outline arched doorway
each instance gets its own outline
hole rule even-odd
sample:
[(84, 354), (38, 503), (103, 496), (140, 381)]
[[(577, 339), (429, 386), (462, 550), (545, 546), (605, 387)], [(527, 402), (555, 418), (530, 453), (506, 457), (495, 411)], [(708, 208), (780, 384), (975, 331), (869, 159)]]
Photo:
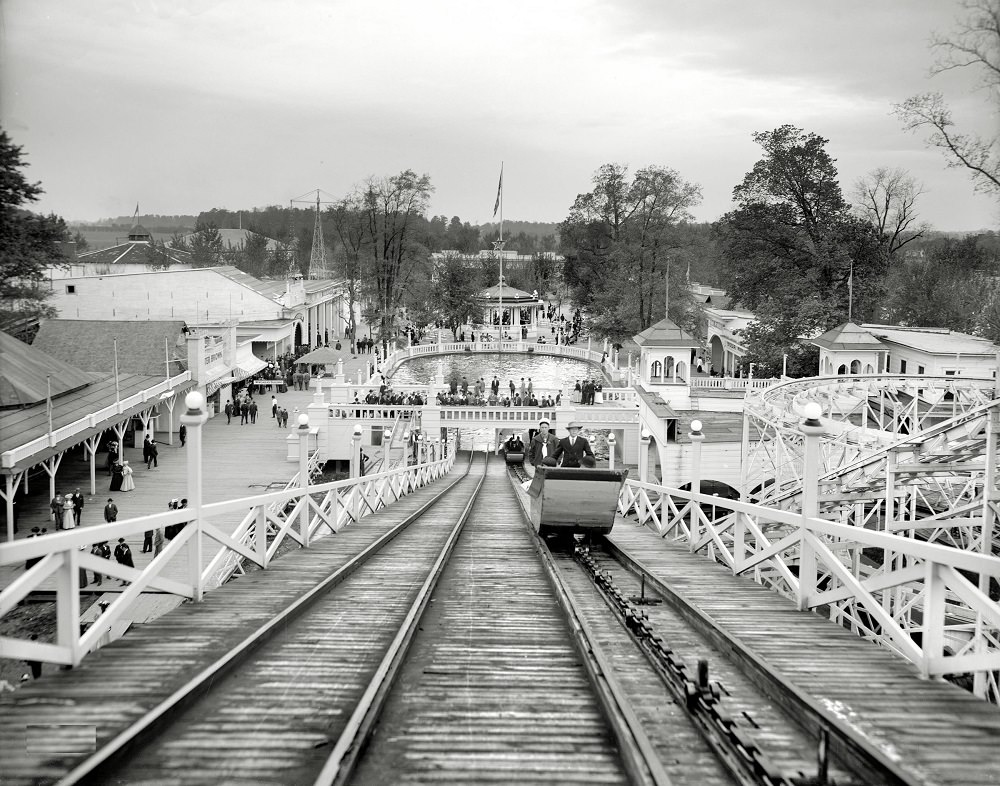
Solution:
[(711, 356), (710, 361), (712, 369), (717, 373), (722, 374), (724, 367), (724, 349), (720, 338), (716, 335), (711, 338), (709, 343)]

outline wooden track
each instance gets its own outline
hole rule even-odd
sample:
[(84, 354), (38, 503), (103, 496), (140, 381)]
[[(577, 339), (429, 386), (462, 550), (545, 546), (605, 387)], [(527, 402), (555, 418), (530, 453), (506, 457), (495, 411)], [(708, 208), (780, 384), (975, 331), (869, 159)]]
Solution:
[(448, 566), (379, 723), (351, 783), (519, 783), (624, 783), (625, 775), (604, 717), (574, 646), (563, 614), (535, 552), (535, 546), (511, 490), (502, 464), (492, 468), (468, 524)]
[(404, 497), (380, 513), (367, 517), (336, 535), (273, 562), (267, 571), (256, 571), (207, 595), (203, 603), (184, 605), (152, 623), (133, 628), (128, 635), (93, 654), (72, 671), (59, 671), (0, 698), (0, 769), (4, 785), (54, 782), (94, 750), (94, 746), (120, 733), (276, 613), (432, 499), (451, 479), (445, 479)]
[(897, 656), (859, 638), (817, 614), (797, 611), (792, 602), (744, 577), (734, 577), (727, 568), (632, 523), (620, 520), (607, 541), (699, 610), (687, 618), (701, 618), (703, 631), (712, 635), (713, 626), (745, 648), (747, 656), (734, 649), (730, 657), (742, 663), (756, 656), (781, 677), (782, 681), (811, 700), (823, 719), (847, 724), (901, 768), (912, 782), (963, 785), (1000, 783), (1000, 710), (947, 683), (920, 679), (915, 668)]

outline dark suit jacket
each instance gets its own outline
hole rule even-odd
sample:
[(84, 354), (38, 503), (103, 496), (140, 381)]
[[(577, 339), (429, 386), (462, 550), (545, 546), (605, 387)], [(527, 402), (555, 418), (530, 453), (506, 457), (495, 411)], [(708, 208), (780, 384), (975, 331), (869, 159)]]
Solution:
[[(537, 466), (541, 463), (543, 458), (542, 451), (543, 441), (540, 432), (532, 438), (529, 446), (528, 459), (532, 465)], [(554, 456), (559, 444), (559, 439), (550, 431), (546, 440), (548, 447), (547, 456)]]
[(577, 436), (575, 443), (571, 445), (569, 437), (562, 438), (559, 442), (558, 447), (553, 457), (557, 460), (562, 459), (561, 466), (570, 468), (581, 467), (581, 461), (584, 455), (594, 455), (587, 439), (581, 436)]

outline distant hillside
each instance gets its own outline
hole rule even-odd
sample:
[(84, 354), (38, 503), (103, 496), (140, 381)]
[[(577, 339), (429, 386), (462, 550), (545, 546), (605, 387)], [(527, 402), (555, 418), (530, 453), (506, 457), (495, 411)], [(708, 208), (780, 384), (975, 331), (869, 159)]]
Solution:
[[(170, 233), (180, 229), (191, 230), (195, 226), (197, 217), (193, 215), (176, 215), (140, 214), (137, 220), (139, 224), (152, 231), (160, 231)], [(75, 222), (68, 224), (72, 228), (92, 227), (96, 229), (103, 228), (123, 228), (128, 229), (136, 223), (136, 218), (132, 216), (120, 216), (116, 218), (106, 218), (90, 222)]]
[[(558, 224), (554, 223), (508, 220), (504, 219), (504, 233), (506, 238), (521, 233), (538, 238), (557, 234)], [(479, 226), (484, 237), (492, 237), (496, 235), (500, 223), (487, 223)]]

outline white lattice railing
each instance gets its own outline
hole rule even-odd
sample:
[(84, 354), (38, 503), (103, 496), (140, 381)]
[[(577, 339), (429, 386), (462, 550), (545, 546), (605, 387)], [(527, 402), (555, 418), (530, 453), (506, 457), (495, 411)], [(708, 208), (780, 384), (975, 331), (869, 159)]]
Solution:
[[(56, 642), (52, 644), (0, 636), (0, 657), (77, 665), (87, 653), (95, 648), (143, 592), (153, 591), (199, 600), (204, 592), (215, 588), (236, 572), (244, 561), (266, 568), (286, 539), (312, 542), (339, 530), (448, 473), (454, 464), (454, 453), (444, 459), (368, 476), (305, 487), (289, 485), (283, 490), (257, 496), (202, 505), (200, 517), (191, 509), (174, 510), (150, 516), (53, 533), (45, 537), (22, 540), (0, 547), (0, 565), (14, 565), (39, 560), (0, 592), (0, 617), (6, 615), (33, 590), (50, 589), (56, 593), (57, 623)], [(186, 524), (144, 568), (130, 568), (88, 553), (93, 543), (133, 538), (144, 532), (178, 524)], [(129, 582), (89, 630), (80, 633), (80, 572), (86, 570)], [(231, 535), (212, 524), (212, 518), (242, 513), (242, 522)], [(220, 545), (220, 552), (204, 567), (202, 552), (213, 541)]]
[[(972, 673), (976, 694), (997, 702), (1000, 665), (1000, 604), (989, 595), (1000, 580), (1000, 558), (756, 505), (630, 480), (623, 486), (618, 511), (665, 537), (688, 543), (689, 548), (729, 567), (736, 574), (744, 574), (794, 600), (801, 609), (822, 609), (832, 620), (914, 662), (924, 676)], [(874, 552), (882, 555), (881, 564), (868, 558)]]

